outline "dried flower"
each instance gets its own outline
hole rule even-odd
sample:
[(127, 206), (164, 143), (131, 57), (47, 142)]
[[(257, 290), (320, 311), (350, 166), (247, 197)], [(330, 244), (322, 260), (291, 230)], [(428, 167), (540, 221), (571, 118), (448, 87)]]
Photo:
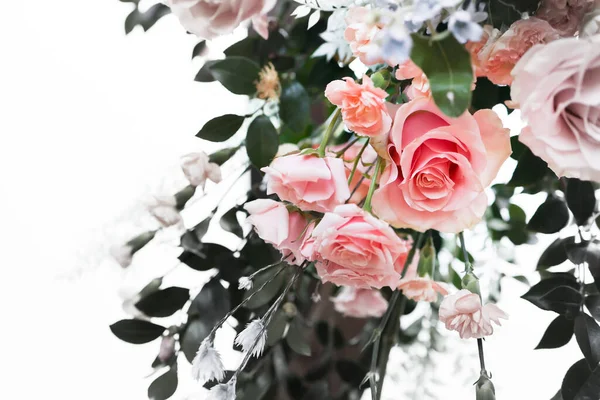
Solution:
[(251, 278), (249, 277), (241, 277), (238, 282), (239, 284), (238, 289), (243, 290), (249, 290), (252, 288), (253, 284), (253, 282)]
[(192, 372), (194, 379), (202, 383), (215, 379), (218, 381), (223, 380), (225, 373), (221, 358), (218, 352), (213, 346), (212, 342), (205, 339), (200, 346), (198, 351), (192, 363)]
[(240, 345), (244, 352), (251, 352), (251, 355), (257, 357), (261, 355), (265, 347), (266, 343), (267, 333), (263, 321), (260, 319), (255, 319), (249, 323), (243, 331), (239, 333), (235, 340), (235, 344)]
[(207, 400), (234, 400), (236, 397), (236, 377), (234, 377), (228, 382), (223, 384), (219, 384), (213, 387), (210, 391), (206, 399)]
[(278, 74), (275, 68), (272, 63), (268, 63), (259, 73), (259, 80), (254, 82), (256, 86), (257, 92), (257, 97), (261, 99), (268, 100), (277, 100), (281, 93), (281, 86)]

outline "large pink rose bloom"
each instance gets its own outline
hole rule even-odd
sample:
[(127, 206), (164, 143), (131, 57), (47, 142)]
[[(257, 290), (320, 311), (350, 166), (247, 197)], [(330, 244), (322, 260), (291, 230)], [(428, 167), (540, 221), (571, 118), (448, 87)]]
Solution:
[(445, 296), (448, 292), (442, 283), (439, 283), (427, 276), (423, 277), (419, 276), (417, 271), (419, 260), (418, 254), (415, 254), (414, 258), (405, 275), (400, 281), (397, 288), (402, 291), (403, 295), (412, 300), (417, 301), (435, 302), (438, 298), (438, 294)]
[(299, 251), (305, 236), (310, 233), (312, 224), (309, 227), (309, 221), (299, 212), (289, 212), (285, 204), (268, 199), (259, 199), (247, 203), (244, 207), (249, 213), (248, 221), (252, 224), (258, 235), (266, 242), (272, 244), (276, 249), (280, 250), (288, 263), (298, 265), (302, 264), (306, 259)]
[(381, 288), (385, 286), (396, 288), (409, 248), (409, 243), (399, 237), (390, 226), (354, 204), (347, 204), (336, 207), (334, 212), (326, 213), (322, 220), (314, 229), (310, 238), (305, 239), (302, 249), (302, 255), (313, 261), (317, 261), (316, 265), (317, 271), (323, 282), (331, 282), (337, 285), (343, 285), (361, 288)]
[(492, 110), (481, 110), (472, 115), (467, 112), (457, 118), (449, 118), (441, 112), (431, 99), (419, 98), (401, 106), (396, 113), (388, 144), (389, 161), (380, 181), (380, 186), (375, 192), (372, 203), (375, 214), (396, 227), (412, 228), (421, 231), (433, 228), (442, 232), (455, 233), (471, 227), (481, 220), (487, 205), (487, 200), (484, 190), (493, 180), (502, 164), (511, 153), (509, 130), (504, 128), (498, 116)]
[(584, 39), (565, 39), (548, 44), (534, 47), (522, 58), (513, 71), (515, 78), (511, 92), (512, 99), (520, 105), (522, 116), (529, 125), (519, 134), (519, 139), (529, 147), (533, 153), (542, 158), (557, 175), (589, 180), (600, 181), (600, 35)]
[(384, 299), (382, 295), (378, 290), (370, 289), (363, 289), (345, 286), (340, 291), (336, 297), (332, 298), (335, 310), (346, 316), (357, 318), (380, 317), (384, 314), (388, 306), (388, 302)]
[(508, 319), (508, 315), (494, 304), (487, 304), (483, 307), (479, 296), (467, 290), (463, 289), (456, 293), (445, 297), (440, 305), (439, 312), (439, 320), (444, 323), (447, 329), (457, 331), (462, 339), (476, 338), (481, 338), (491, 335), (493, 331), (492, 321), (501, 326), (500, 319)]
[[(474, 64), (479, 67), (477, 71), (484, 74), (494, 83), (500, 85), (510, 85), (512, 81), (511, 71), (515, 65), (530, 48), (537, 44), (544, 43), (548, 43), (560, 37), (557, 31), (552, 28), (548, 22), (537, 18), (531, 18), (517, 21), (504, 33), (498, 37), (497, 32), (493, 30), (483, 34), (486, 42), (480, 49), (477, 49), (477, 58)], [(471, 54), (475, 53), (472, 49)]]
[(540, 19), (545, 20), (563, 36), (572, 36), (578, 32), (582, 23), (584, 15), (592, 9), (594, 5), (594, 0), (544, 0), (536, 13), (536, 17)]
[(276, 158), (269, 167), (262, 168), (267, 177), (267, 194), (275, 193), (281, 199), (292, 203), (302, 210), (325, 212), (332, 210), (338, 205), (343, 204), (350, 196), (343, 160), (330, 157), (321, 158), (309, 155), (294, 154)]
[(385, 62), (384, 60), (374, 59), (368, 56), (370, 46), (372, 46), (372, 41), (377, 35), (382, 27), (376, 24), (370, 10), (365, 7), (353, 7), (348, 10), (345, 18), (347, 25), (344, 34), (344, 39), (348, 42), (353, 53), (362, 62), (366, 65), (371, 65)]
[(351, 78), (347, 77), (342, 80), (336, 80), (329, 83), (325, 90), (325, 95), (331, 103), (341, 108), (342, 115), (344, 122), (348, 128), (357, 134), (370, 137), (384, 135), (389, 131), (392, 121), (387, 109), (385, 99), (389, 95), (382, 89), (376, 88), (370, 78), (365, 75), (362, 80), (362, 84), (358, 84)]
[(230, 33), (243, 22), (249, 19), (253, 18), (253, 22), (257, 31), (261, 36), (266, 37), (268, 33), (264, 18), (264, 15), (272, 9), (275, 4), (275, 0), (221, 0), (217, 1), (205, 0), (164, 0), (165, 4), (170, 7), (173, 14), (177, 16), (184, 28), (188, 31), (196, 35), (205, 39), (211, 39), (221, 35)]

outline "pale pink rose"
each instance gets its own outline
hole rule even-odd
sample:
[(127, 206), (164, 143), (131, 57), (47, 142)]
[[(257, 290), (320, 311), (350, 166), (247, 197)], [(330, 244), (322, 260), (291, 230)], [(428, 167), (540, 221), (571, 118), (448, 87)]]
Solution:
[(221, 171), (219, 165), (215, 163), (211, 163), (207, 154), (203, 152), (189, 153), (181, 158), (181, 167), (184, 174), (192, 186), (196, 186), (204, 187), (206, 180), (210, 180), (218, 184), (222, 180)]
[(312, 224), (299, 212), (289, 212), (285, 204), (268, 199), (258, 199), (253, 201), (246, 203), (244, 207), (249, 213), (248, 221), (252, 224), (258, 235), (266, 242), (271, 244), (280, 251), (289, 264), (301, 265), (306, 259), (299, 251), (305, 236), (310, 234), (312, 230)]
[[(356, 171), (349, 185), (351, 193), (354, 192), (348, 202), (358, 204), (367, 196), (371, 181), (368, 177), (361, 178), (366, 175), (369, 168), (377, 160), (377, 154), (371, 146), (367, 146), (363, 152), (360, 161), (358, 161)], [(349, 179), (355, 161), (364, 144), (362, 143), (356, 143), (346, 150), (341, 157), (344, 160), (346, 169), (346, 177)], [(347, 146), (343, 144), (330, 148), (331, 153), (332, 152), (340, 151)]]
[(389, 225), (373, 216), (354, 204), (346, 204), (337, 207), (333, 212), (326, 213), (323, 218), (304, 242), (302, 248), (302, 254), (312, 261), (317, 261), (316, 265), (317, 271), (323, 282), (331, 282), (337, 285), (343, 285), (361, 288), (381, 288), (385, 286), (396, 288), (409, 248), (409, 242), (400, 238)]
[(151, 215), (164, 227), (177, 226), (181, 226), (183, 222), (182, 218), (177, 207), (177, 199), (173, 196), (154, 196), (150, 201), (148, 205), (148, 210)]
[(492, 36), (478, 53), (478, 62), (485, 76), (492, 82), (498, 85), (510, 85), (513, 79), (511, 73), (514, 66), (529, 49), (537, 44), (549, 43), (561, 37), (556, 30), (552, 28), (548, 22), (537, 18), (529, 18), (514, 22), (508, 30), (495, 40)]
[(410, 60), (409, 60), (399, 65), (395, 74), (396, 79), (401, 80), (412, 79), (411, 85), (406, 88), (405, 93), (410, 100), (420, 97), (431, 97), (431, 90), (429, 82), (426, 76), (420, 68)]
[(347, 26), (344, 33), (344, 39), (348, 42), (353, 53), (362, 62), (366, 65), (371, 65), (380, 63), (384, 63), (384, 60), (374, 59), (368, 56), (371, 43), (381, 29), (381, 26), (375, 23), (375, 18), (371, 15), (371, 11), (365, 7), (354, 7), (349, 9), (346, 15), (346, 20)]
[(582, 24), (584, 15), (592, 9), (594, 5), (594, 0), (543, 0), (535, 15), (538, 18), (546, 21), (563, 36), (573, 36), (578, 32)]
[(511, 92), (512, 99), (520, 105), (523, 119), (527, 122), (528, 126), (522, 130), (519, 139), (529, 147), (533, 153), (542, 158), (557, 175), (600, 182), (600, 35), (588, 38), (570, 38), (534, 47), (522, 58), (513, 71), (515, 78)]
[(267, 194), (277, 194), (281, 200), (288, 201), (292, 203), (302, 210), (325, 212), (332, 210), (338, 205), (344, 203), (350, 196), (343, 160), (330, 157), (321, 158), (310, 155), (293, 154), (277, 158), (269, 166), (262, 169), (267, 178)]
[(390, 129), (392, 121), (387, 109), (385, 99), (388, 95), (386, 91), (380, 88), (376, 88), (370, 78), (365, 75), (362, 80), (362, 84), (358, 84), (351, 78), (347, 77), (342, 80), (336, 80), (329, 83), (325, 90), (325, 95), (331, 103), (341, 108), (342, 115), (344, 122), (349, 129), (359, 135), (372, 137), (386, 134)]
[[(268, 13), (275, 5), (275, 0), (221, 0), (217, 1), (207, 0), (164, 0), (165, 4), (170, 7), (173, 14), (177, 16), (180, 22), (186, 30), (204, 39), (210, 39), (230, 33), (243, 22), (250, 19)], [(265, 35), (264, 22), (258, 19), (255, 22), (256, 29), (261, 35)]]
[(482, 60), (480, 57), (481, 52), (487, 44), (490, 49), (501, 35), (501, 32), (497, 29), (490, 25), (485, 25), (483, 28), (483, 33), (481, 38), (478, 42), (474, 42), (470, 41), (465, 44), (466, 49), (468, 50), (470, 54), (473, 67), (476, 77), (481, 77), (486, 75), (485, 71), (482, 66)]
[(467, 112), (457, 118), (451, 118), (442, 113), (431, 99), (419, 98), (402, 105), (396, 113), (393, 127), (390, 133), (388, 148), (389, 160), (380, 180), (380, 186), (375, 192), (372, 205), (376, 215), (396, 227), (411, 228), (421, 231), (432, 229), (450, 233), (456, 233), (473, 226), (481, 220), (487, 206), (487, 200), (484, 190), (493, 180), (502, 164), (511, 153), (509, 130), (504, 128), (499, 117), (492, 110), (481, 110), (472, 115)]
[(419, 261), (418, 251), (414, 256), (413, 260), (409, 266), (405, 276), (399, 281), (398, 289), (402, 291), (403, 295), (412, 300), (417, 301), (435, 302), (438, 297), (438, 293), (446, 297), (448, 293), (443, 283), (436, 282), (428, 276), (424, 277), (420, 277), (417, 270)]
[(504, 319), (508, 319), (508, 315), (494, 304), (487, 304), (483, 307), (479, 296), (467, 290), (463, 289), (454, 294), (446, 296), (440, 305), (439, 312), (439, 320), (444, 323), (447, 329), (457, 331), (462, 339), (476, 338), (481, 338), (491, 335), (493, 331), (492, 321), (500, 326), (500, 318)]
[(370, 289), (365, 289), (343, 286), (337, 296), (331, 299), (334, 304), (334, 309), (345, 316), (357, 318), (380, 317), (384, 314), (389, 304), (378, 290)]

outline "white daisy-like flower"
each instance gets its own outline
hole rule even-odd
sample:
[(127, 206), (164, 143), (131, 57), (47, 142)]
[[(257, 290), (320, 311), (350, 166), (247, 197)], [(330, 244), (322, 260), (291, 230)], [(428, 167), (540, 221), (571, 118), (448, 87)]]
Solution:
[(236, 377), (234, 377), (228, 382), (223, 384), (219, 384), (213, 387), (210, 391), (206, 399), (207, 400), (234, 400), (236, 397)]
[(257, 319), (250, 322), (243, 331), (239, 333), (235, 340), (236, 344), (241, 346), (244, 352), (251, 352), (251, 355), (256, 357), (260, 356), (263, 352), (266, 344), (267, 334), (263, 321), (261, 319)]
[(200, 382), (203, 383), (214, 379), (218, 381), (223, 380), (225, 373), (221, 358), (217, 350), (213, 347), (212, 343), (205, 339), (200, 346), (198, 351), (192, 363), (192, 374), (195, 379)]
[(238, 288), (238, 289), (243, 290), (250, 290), (253, 286), (253, 282), (251, 278), (249, 277), (240, 277), (238, 283), (239, 283)]

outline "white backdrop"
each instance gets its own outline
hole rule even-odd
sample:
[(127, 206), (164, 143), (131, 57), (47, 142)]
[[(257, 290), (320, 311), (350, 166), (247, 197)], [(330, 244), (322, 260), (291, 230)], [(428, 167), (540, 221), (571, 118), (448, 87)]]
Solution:
[[(145, 375), (156, 352), (157, 343), (137, 347), (120, 342), (108, 331), (108, 324), (124, 317), (117, 292), (121, 286), (136, 283), (155, 272), (150, 265), (125, 272), (102, 256), (107, 244), (125, 231), (127, 222), (138, 218), (141, 199), (160, 186), (171, 187), (178, 158), (187, 151), (212, 148), (193, 137), (207, 119), (224, 112), (242, 112), (245, 100), (228, 94), (216, 84), (198, 84), (191, 81), (199, 65), (189, 61), (195, 39), (185, 34), (173, 18), (167, 17), (145, 34), (138, 30), (126, 38), (122, 25), (130, 6), (115, 0), (24, 0), (5, 2), (0, 18), (0, 162), (2, 226), (0, 259), (3, 275), (0, 297), (2, 314), (0, 398), (33, 398), (142, 400), (146, 398)], [(487, 365), (493, 372), (499, 400), (516, 399), (548, 400), (556, 391), (567, 368), (581, 356), (574, 342), (560, 350), (532, 351), (552, 317), (517, 297), (526, 290), (520, 283), (508, 282), (502, 306), (512, 318), (486, 342)], [(541, 247), (522, 246), (519, 254), (524, 274), (532, 272)], [(457, 391), (450, 388), (439, 399), (474, 398), (472, 387)], [(174, 398), (179, 400), (197, 389), (188, 381)], [(524, 198), (529, 215), (533, 206)]]

